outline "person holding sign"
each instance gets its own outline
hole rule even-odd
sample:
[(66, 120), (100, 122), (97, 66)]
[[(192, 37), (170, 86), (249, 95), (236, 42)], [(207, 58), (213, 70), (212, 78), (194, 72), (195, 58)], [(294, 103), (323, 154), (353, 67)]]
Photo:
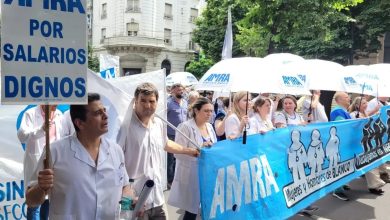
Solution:
[[(200, 194), (198, 174), (198, 162), (197, 158), (192, 157), (185, 155), (181, 155), (175, 154), (177, 165), (174, 179), (168, 203), (171, 205), (179, 208), (185, 210), (185, 213), (183, 219), (186, 220), (196, 219), (200, 205)], [(178, 129), (184, 134), (200, 146), (205, 147), (210, 147), (212, 144), (218, 142), (212, 125), (208, 123), (213, 114), (213, 106), (210, 100), (202, 97), (197, 99), (192, 105), (191, 108), (193, 112), (192, 116), (193, 118), (179, 125)], [(189, 140), (179, 133), (177, 131), (175, 141), (178, 143), (191, 149), (196, 149), (197, 147), (192, 144)]]
[[(49, 127), (50, 126), (49, 130), (45, 132), (45, 105), (41, 105), (29, 109), (24, 113), (20, 127), (17, 134), (19, 139), (22, 144), (25, 144), (25, 152), (23, 164), (24, 166), (24, 177), (25, 189), (26, 189), (37, 166), (39, 158), (41, 157), (45, 144), (45, 134), (49, 132), (50, 140), (52, 142), (58, 140), (62, 137), (61, 132), (62, 134), (62, 115), (61, 111), (57, 110), (56, 105), (50, 105)], [(27, 219), (48, 219), (48, 213), (49, 201), (47, 200), (40, 206), (27, 208)]]
[(185, 154), (191, 156), (199, 156), (198, 149), (184, 147), (168, 139), (162, 120), (155, 116), (159, 95), (157, 88), (152, 83), (143, 83), (136, 87), (134, 95), (134, 106), (133, 111), (128, 114), (129, 118), (124, 120), (118, 135), (117, 139), (125, 154), (126, 168), (130, 178), (134, 180), (134, 184), (137, 195), (141, 192), (144, 185), (147, 180), (153, 180), (155, 185), (145, 203), (145, 210), (143, 219), (167, 219), (163, 206), (165, 201), (163, 191), (163, 175), (167, 175), (164, 171), (164, 163), (165, 151), (175, 154)]
[(88, 96), (88, 105), (70, 105), (70, 115), (76, 131), (74, 134), (54, 143), (50, 147), (51, 156), (50, 163), (50, 169), (43, 169), (43, 163), (44, 157), (41, 157), (38, 168), (33, 176), (26, 193), (26, 201), (29, 207), (33, 207), (42, 203), (47, 193), (50, 198), (50, 204), (49, 219), (117, 219), (119, 216), (119, 207), (122, 195), (128, 195), (132, 193), (129, 186), (129, 179), (125, 167), (124, 155), (121, 149), (117, 144), (101, 136), (108, 132), (108, 117), (105, 108), (100, 100), (99, 94), (91, 93)]

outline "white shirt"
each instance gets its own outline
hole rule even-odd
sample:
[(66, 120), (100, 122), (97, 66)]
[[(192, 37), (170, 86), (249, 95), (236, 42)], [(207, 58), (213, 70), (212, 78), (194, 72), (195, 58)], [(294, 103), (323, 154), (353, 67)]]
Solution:
[[(328, 122), (328, 118), (325, 111), (324, 106), (320, 103), (318, 101), (316, 108), (312, 108), (311, 111), (311, 113), (313, 120), (311, 120), (311, 123)], [(303, 116), (307, 121), (308, 117), (307, 117), (310, 111), (311, 99), (311, 97), (309, 97), (305, 99), (302, 105), (302, 112)]]
[(62, 135), (63, 137), (71, 135), (75, 132), (75, 129), (73, 123), (71, 119), (70, 112), (70, 110), (68, 110), (64, 112), (62, 122)]
[(163, 123), (159, 118), (154, 117), (150, 122), (148, 128), (144, 127), (134, 111), (133, 112), (130, 122), (124, 122), (118, 136), (118, 143), (124, 151), (126, 167), (129, 177), (134, 180), (134, 185), (137, 195), (139, 195), (146, 181), (150, 179), (154, 181), (155, 185), (145, 203), (146, 209), (147, 210), (154, 207), (160, 206), (164, 204), (163, 183), (162, 175), (166, 175), (164, 164), (164, 157), (167, 155), (164, 149), (167, 143), (168, 139)]
[[(24, 167), (24, 178), (25, 190), (29, 184), (31, 177), (36, 169), (38, 161), (43, 151), (46, 144), (45, 135), (44, 128), (43, 130), (44, 119), (42, 115), (42, 109), (39, 105), (35, 107), (27, 110), (24, 114), (17, 134), (20, 142), (25, 144), (25, 151), (23, 163)], [(54, 123), (56, 127), (56, 139), (54, 140), (59, 140), (61, 138), (62, 130), (61, 126), (62, 122), (62, 113), (57, 109), (54, 114)]]
[(237, 138), (242, 136), (242, 131), (239, 130), (240, 126), (240, 120), (236, 114), (234, 113), (233, 113), (225, 119), (225, 133), (226, 137), (233, 136)]
[(371, 112), (379, 105), (381, 108), (383, 105), (377, 98), (373, 98), (373, 99), (369, 101), (367, 105), (366, 114), (370, 113)]
[(283, 111), (279, 112), (275, 115), (274, 124), (281, 123), (285, 125), (298, 125), (305, 121), (303, 120), (302, 116), (295, 112), (293, 116), (291, 116), (287, 113)]
[[(54, 172), (54, 183), (49, 195), (50, 201), (49, 219), (53, 220), (60, 219), (76, 219), (81, 220), (100, 219), (102, 220), (119, 218), (119, 201), (121, 200), (122, 190), (124, 186), (128, 185), (128, 176), (124, 164), (124, 156), (121, 148), (115, 143), (102, 137), (97, 161), (97, 165), (85, 148), (82, 145), (74, 134), (51, 144), (51, 156), (52, 168)], [(34, 175), (30, 186), (37, 184), (37, 179), (38, 171), (43, 169), (43, 161), (44, 155), (40, 160), (38, 168)]]
[(267, 119), (263, 121), (258, 113), (255, 113), (254, 116), (251, 117), (249, 123), (250, 125), (248, 131), (248, 135), (253, 134), (259, 134), (261, 131), (265, 132), (273, 129), (274, 127), (271, 121), (267, 116)]

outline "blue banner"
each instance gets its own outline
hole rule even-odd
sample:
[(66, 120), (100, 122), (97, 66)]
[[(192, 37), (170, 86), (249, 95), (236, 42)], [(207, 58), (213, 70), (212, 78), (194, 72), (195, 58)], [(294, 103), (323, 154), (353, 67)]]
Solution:
[(242, 139), (228, 140), (216, 143), (212, 148), (202, 149), (199, 161), (199, 175), (202, 215), (202, 219), (284, 219), (290, 217), (302, 209), (336, 189), (389, 160), (390, 146), (389, 140), (390, 126), (390, 107), (383, 107), (380, 114), (369, 118), (307, 125), (308, 126), (295, 126), (275, 130), (262, 134), (248, 136), (246, 145), (242, 145)]

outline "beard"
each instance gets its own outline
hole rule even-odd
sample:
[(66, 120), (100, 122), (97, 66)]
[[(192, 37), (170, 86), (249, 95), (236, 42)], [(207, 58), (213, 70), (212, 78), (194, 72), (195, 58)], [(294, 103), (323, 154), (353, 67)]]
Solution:
[(177, 94), (174, 96), (178, 99), (182, 99), (183, 97), (183, 95), (181, 94)]

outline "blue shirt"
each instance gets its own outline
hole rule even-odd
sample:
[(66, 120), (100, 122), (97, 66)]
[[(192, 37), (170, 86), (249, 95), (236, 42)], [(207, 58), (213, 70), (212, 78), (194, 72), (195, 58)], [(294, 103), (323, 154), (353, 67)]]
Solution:
[[(176, 101), (174, 97), (170, 96), (167, 101), (167, 120), (172, 124), (177, 127), (179, 124), (187, 120), (188, 102), (184, 99), (182, 99), (182, 101), (181, 105), (177, 102)], [(170, 135), (174, 136), (176, 131), (168, 126), (167, 127), (167, 131), (168, 135)]]
[(337, 121), (342, 120), (351, 119), (351, 117), (349, 113), (342, 107), (341, 106), (337, 106), (331, 111), (330, 116), (330, 121)]

